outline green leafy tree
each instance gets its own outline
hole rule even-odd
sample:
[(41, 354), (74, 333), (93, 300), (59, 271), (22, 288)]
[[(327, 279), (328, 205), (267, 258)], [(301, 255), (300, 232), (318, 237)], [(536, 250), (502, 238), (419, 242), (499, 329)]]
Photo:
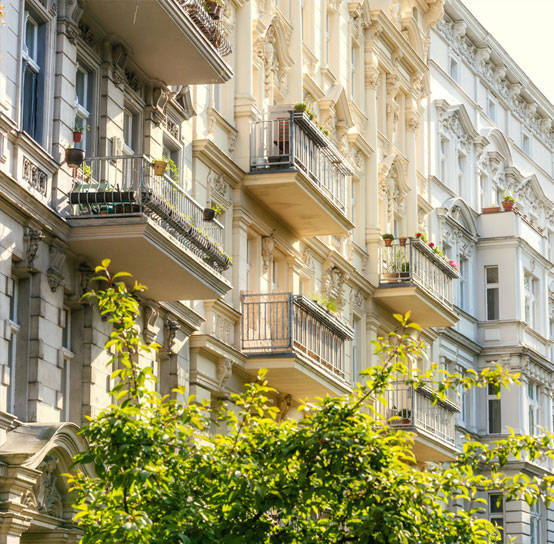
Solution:
[[(84, 530), (83, 544), (270, 543), (340, 543), (421, 544), (488, 543), (500, 537), (497, 528), (477, 514), (482, 507), (480, 492), (497, 489), (509, 499), (552, 500), (552, 477), (531, 480), (525, 475), (507, 476), (501, 472), (509, 457), (535, 460), (542, 456), (553, 457), (553, 435), (540, 437), (514, 436), (487, 444), (468, 441), (454, 462), (421, 472), (415, 465), (410, 434), (394, 428), (377, 409), (392, 383), (400, 379), (413, 386), (433, 384), (437, 399), (444, 398), (450, 389), (509, 385), (518, 380), (499, 367), (461, 376), (435, 370), (424, 375), (411, 370), (410, 359), (422, 356), (424, 345), (418, 338), (420, 327), (408, 321), (409, 316), (397, 316), (400, 329), (375, 342), (375, 351), (381, 363), (365, 371), (365, 383), (358, 386), (350, 396), (327, 398), (301, 406), (302, 419), (278, 421), (273, 393), (261, 372), (257, 382), (246, 384), (243, 392), (216, 407), (194, 402), (183, 403), (154, 391), (152, 369), (138, 364), (140, 354), (156, 348), (142, 344), (135, 321), (140, 309), (134, 293), (144, 287), (137, 284), (129, 292), (120, 273), (111, 277), (107, 260), (96, 269), (100, 289), (84, 295), (97, 301), (101, 314), (109, 317), (114, 329), (106, 346), (112, 353), (114, 403), (81, 429), (91, 448), (77, 456), (74, 464), (93, 462), (97, 476), (91, 479), (78, 470), (69, 477), (76, 497), (76, 521)], [(449, 508), (449, 503), (465, 498), (468, 510)]]

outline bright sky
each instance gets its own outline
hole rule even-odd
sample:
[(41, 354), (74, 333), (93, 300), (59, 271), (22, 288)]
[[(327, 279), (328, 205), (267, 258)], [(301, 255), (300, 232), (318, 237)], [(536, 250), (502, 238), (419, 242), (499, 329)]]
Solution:
[(483, 26), (502, 46), (529, 77), (544, 95), (554, 104), (554, 70), (551, 58), (554, 42), (554, 0), (461, 0)]

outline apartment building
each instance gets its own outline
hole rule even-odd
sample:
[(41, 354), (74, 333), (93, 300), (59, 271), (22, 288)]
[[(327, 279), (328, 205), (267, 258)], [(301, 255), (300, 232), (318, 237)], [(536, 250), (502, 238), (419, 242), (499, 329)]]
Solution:
[[(202, 400), (226, 399), (265, 367), (282, 417), (294, 417), (301, 398), (349, 392), (360, 371), (373, 363), (370, 341), (394, 328), (392, 313), (409, 311), (423, 327), (430, 358), (446, 368), (479, 368), (495, 360), (524, 371), (527, 385), (495, 397), (473, 393), (433, 405), (431, 391), (397, 385), (388, 401), (401, 418), (396, 424), (415, 432), (414, 450), (420, 465), (452, 459), (465, 433), (490, 438), (507, 430), (538, 432), (552, 420), (548, 383), (550, 352), (549, 270), (552, 163), (551, 105), (459, 2), (447, 3), (445, 20), (442, 0), (227, 0), (222, 4), (197, 0), (96, 1), (6, 0), (6, 26), (0, 30), (0, 220), (2, 227), (0, 270), (0, 464), (0, 487), (6, 506), (0, 514), (0, 543), (78, 541), (62, 474), (82, 445), (76, 431), (86, 416), (95, 415), (110, 402), (108, 355), (103, 348), (110, 326), (81, 297), (99, 260), (110, 257), (113, 270), (129, 271), (149, 289), (140, 295), (142, 338), (163, 346), (151, 360), (164, 394), (181, 385)], [(489, 513), (523, 543), (546, 542), (549, 513), (509, 502)], [(517, 200), (516, 211), (483, 215), (482, 208), (498, 202), (505, 189)], [(544, 467), (514, 465), (513, 470), (541, 471)], [(417, 233), (444, 249), (443, 257)], [(396, 239), (386, 247), (383, 233)]]
[[(445, 6), (445, 16), (431, 31), (430, 60), (431, 93), (427, 100), (428, 194), (433, 211), (429, 223), (432, 239), (441, 244), (448, 256), (460, 264), (460, 278), (454, 286), (454, 307), (459, 320), (455, 326), (440, 330), (436, 343), (439, 363), (454, 369), (481, 369), (494, 362), (521, 374), (522, 386), (501, 392), (500, 399), (484, 390), (464, 393), (456, 421), (458, 443), (466, 433), (487, 441), (507, 435), (511, 427), (516, 433), (539, 434), (544, 430), (552, 431), (552, 340), (553, 306), (552, 285), (554, 211), (553, 130), (554, 107), (500, 45), (458, 0), (448, 0)], [(534, 544), (554, 542), (552, 529), (553, 511), (540, 504), (530, 508), (526, 503), (510, 502), (497, 503), (497, 493), (488, 495), (488, 517), (505, 527), (505, 539), (513, 537), (517, 543)], [(522, 472), (532, 478), (552, 471), (552, 464), (521, 461), (510, 465), (509, 472)], [(515, 198), (515, 208), (504, 212), (505, 196)]]

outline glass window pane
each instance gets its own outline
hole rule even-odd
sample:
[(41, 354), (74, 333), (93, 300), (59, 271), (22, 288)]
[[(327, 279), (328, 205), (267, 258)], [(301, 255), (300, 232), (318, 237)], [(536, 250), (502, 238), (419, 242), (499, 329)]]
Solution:
[(34, 60), (36, 61), (36, 52), (37, 26), (32, 19), (28, 18), (27, 19), (25, 31), (25, 43), (27, 50), (28, 55)]
[(498, 283), (499, 278), (498, 277), (498, 267), (494, 266), (496, 267), (487, 267), (486, 270), (486, 282), (489, 283)]
[(497, 434), (501, 433), (501, 403), (500, 399), (489, 399), (488, 403), (489, 411), (489, 433), (493, 434)]
[(497, 320), (499, 317), (499, 292), (498, 288), (487, 288), (487, 320)]
[(76, 95), (78, 103), (86, 109), (86, 74), (79, 68), (76, 75)]
[(498, 513), (503, 513), (503, 494), (494, 493), (489, 495), (489, 511), (491, 514)]

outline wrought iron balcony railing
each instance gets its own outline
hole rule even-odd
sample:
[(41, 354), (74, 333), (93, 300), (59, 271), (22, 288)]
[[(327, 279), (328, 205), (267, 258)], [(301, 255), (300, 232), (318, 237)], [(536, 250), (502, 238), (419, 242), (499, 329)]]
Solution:
[(429, 247), (425, 242), (418, 239), (408, 238), (404, 245), (395, 240), (390, 246), (381, 247), (380, 264), (380, 274), (379, 279), (380, 285), (391, 285), (414, 284), (418, 285), (449, 308), (453, 308), (452, 280), (459, 277), (459, 272)]
[(454, 403), (450, 401), (444, 402), (440, 401), (434, 402), (432, 390), (426, 387), (420, 388), (415, 388), (402, 382), (397, 382), (394, 386), (383, 394), (387, 404), (376, 402), (376, 409), (385, 420), (389, 420), (389, 424), (396, 427), (404, 427), (422, 431), (450, 445), (455, 445), (455, 415), (458, 409)]
[(86, 159), (82, 169), (74, 170), (74, 183), (68, 201), (74, 206), (73, 215), (81, 217), (109, 216), (114, 218), (131, 214), (144, 213), (186, 247), (219, 272), (229, 268), (230, 259), (225, 253), (222, 246), (222, 235), (223, 225), (217, 221), (208, 222), (203, 220), (203, 208), (167, 175), (159, 176), (155, 174), (152, 162), (144, 156), (114, 156)]
[(302, 295), (294, 295), (290, 293), (270, 293), (266, 294), (242, 294), (242, 351), (251, 356), (268, 356), (301, 354), (320, 370), (330, 373), (343, 379), (347, 377), (345, 366), (345, 340), (353, 339), (353, 330), (319, 304)]
[(321, 130), (310, 119), (305, 112), (290, 111), (288, 118), (283, 118), (259, 121), (251, 124), (251, 160), (250, 165), (252, 171), (261, 171), (273, 169), (295, 169), (302, 172), (335, 206), (345, 213), (346, 177), (354, 173), (344, 158)]
[(231, 45), (224, 35), (224, 29), (225, 21), (213, 20), (204, 7), (204, 2), (200, 0), (177, 0), (189, 15), (196, 25), (202, 32), (222, 57), (229, 55), (232, 51)]

